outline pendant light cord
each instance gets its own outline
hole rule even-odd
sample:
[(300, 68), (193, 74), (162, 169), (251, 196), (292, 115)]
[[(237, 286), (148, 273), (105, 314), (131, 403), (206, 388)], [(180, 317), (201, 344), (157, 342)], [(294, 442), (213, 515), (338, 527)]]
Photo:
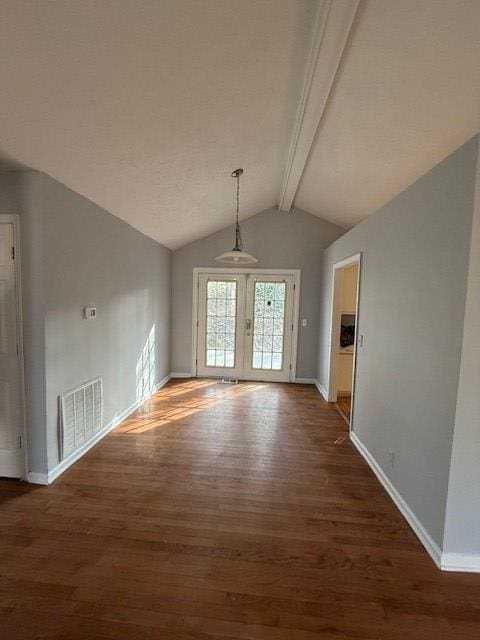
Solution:
[(240, 177), (237, 173), (236, 180), (237, 180), (236, 197), (236, 220), (237, 226), (239, 223), (239, 202), (240, 182)]
[(243, 243), (240, 230), (239, 219), (240, 193), (240, 177), (243, 173), (243, 169), (236, 169), (231, 175), (236, 178), (237, 182), (236, 195), (236, 221), (235, 244), (234, 251), (243, 251)]
[(243, 243), (241, 235), (239, 219), (240, 199), (240, 178), (244, 172), (243, 168), (238, 168), (231, 173), (231, 177), (236, 178), (236, 208), (235, 231), (235, 245), (231, 251), (222, 254), (214, 259), (219, 262), (238, 265), (241, 264), (250, 264), (258, 262), (257, 258), (250, 254), (243, 251)]

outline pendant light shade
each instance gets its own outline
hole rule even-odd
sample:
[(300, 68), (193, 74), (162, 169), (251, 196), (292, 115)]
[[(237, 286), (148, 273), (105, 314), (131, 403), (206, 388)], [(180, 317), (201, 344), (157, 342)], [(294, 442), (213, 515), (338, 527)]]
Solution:
[(215, 258), (216, 261), (222, 263), (249, 264), (258, 262), (258, 259), (252, 255), (246, 252), (239, 250), (232, 249), (232, 251), (226, 252)]
[(258, 262), (258, 259), (248, 253), (243, 251), (243, 245), (239, 222), (239, 198), (240, 176), (244, 173), (242, 168), (235, 170), (231, 175), (237, 180), (236, 201), (236, 216), (235, 239), (235, 245), (233, 249), (220, 255), (215, 258), (216, 261), (221, 263), (236, 264), (250, 264)]

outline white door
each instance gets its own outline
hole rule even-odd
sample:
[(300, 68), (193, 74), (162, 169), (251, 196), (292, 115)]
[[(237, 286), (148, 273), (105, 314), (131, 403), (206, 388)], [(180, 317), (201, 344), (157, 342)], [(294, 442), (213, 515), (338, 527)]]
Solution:
[(208, 273), (199, 275), (198, 293), (197, 376), (217, 376), (272, 381), (290, 381), (293, 326), (294, 279), (291, 275), (278, 276), (249, 273)]
[(240, 274), (203, 274), (199, 276), (198, 309), (197, 374), (201, 376), (225, 376), (239, 378), (243, 372), (244, 334), (245, 330), (245, 276)]
[(293, 308), (294, 280), (293, 276), (273, 276), (252, 274), (247, 281), (246, 328), (246, 336), (243, 378), (277, 381), (290, 381), (291, 352), (293, 329)]
[(13, 250), (14, 244), (14, 236), (13, 223), (0, 223), (0, 476), (7, 477), (21, 477), (24, 471), (23, 454), (21, 447), (22, 421), (21, 371), (18, 350), (17, 304), (16, 299), (15, 274)]

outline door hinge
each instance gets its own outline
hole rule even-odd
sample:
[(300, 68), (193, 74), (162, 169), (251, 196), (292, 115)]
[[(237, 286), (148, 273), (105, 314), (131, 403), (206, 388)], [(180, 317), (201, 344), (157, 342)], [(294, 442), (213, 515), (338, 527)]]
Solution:
[(12, 260), (15, 260), (15, 248), (16, 247), (12, 246), (11, 251)]
[(22, 447), (22, 435), (18, 435), (18, 448), (21, 449)]

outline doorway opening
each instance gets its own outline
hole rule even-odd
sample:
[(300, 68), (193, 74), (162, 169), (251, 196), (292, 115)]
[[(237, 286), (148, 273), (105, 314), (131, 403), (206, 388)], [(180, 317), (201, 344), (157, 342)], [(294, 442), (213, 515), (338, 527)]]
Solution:
[(359, 253), (334, 265), (332, 277), (332, 307), (329, 378), (328, 389), (328, 401), (334, 403), (351, 430), (353, 419), (355, 383), (356, 354), (358, 341), (357, 337), (361, 257)]
[(295, 380), (298, 325), (300, 270), (279, 270), (206, 268), (194, 270), (194, 291), (193, 354), (192, 371), (194, 376), (266, 381), (287, 382)]

